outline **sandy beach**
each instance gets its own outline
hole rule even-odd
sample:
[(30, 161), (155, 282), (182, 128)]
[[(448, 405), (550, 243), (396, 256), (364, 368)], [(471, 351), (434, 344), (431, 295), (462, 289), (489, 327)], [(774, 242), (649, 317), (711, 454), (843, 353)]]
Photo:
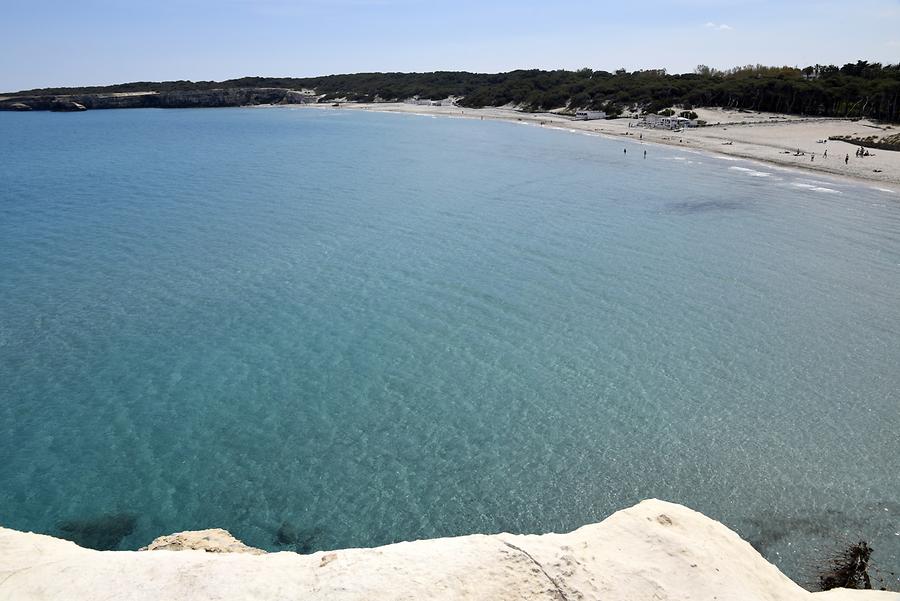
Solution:
[[(661, 144), (760, 161), (787, 168), (798, 168), (869, 183), (877, 183), (878, 188), (900, 194), (900, 152), (870, 149), (870, 156), (860, 158), (855, 155), (857, 147), (849, 143), (832, 140), (825, 142), (831, 136), (866, 136), (894, 130), (866, 120), (856, 121), (836, 119), (810, 118), (779, 114), (719, 109), (694, 109), (700, 118), (711, 125), (677, 132), (637, 126), (640, 120), (624, 118), (609, 120), (576, 121), (567, 116), (551, 113), (528, 113), (509, 108), (468, 109), (450, 105), (428, 106), (399, 103), (343, 103), (341, 109), (361, 110), (533, 123), (540, 126), (595, 133), (623, 139), (636, 144)], [(309, 107), (328, 108), (321, 105), (304, 105)]]

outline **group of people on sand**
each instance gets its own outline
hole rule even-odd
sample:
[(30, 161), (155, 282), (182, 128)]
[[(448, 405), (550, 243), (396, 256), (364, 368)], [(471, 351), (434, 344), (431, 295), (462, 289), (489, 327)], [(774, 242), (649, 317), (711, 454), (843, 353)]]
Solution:
[[(872, 156), (869, 151), (862, 147), (859, 147), (855, 152), (855, 156), (858, 158)], [(802, 151), (798, 148), (794, 156), (805, 156), (806, 153)], [(814, 162), (815, 158), (815, 153), (811, 153), (810, 162)], [(823, 154), (823, 158), (827, 159), (828, 155), (828, 150), (826, 149)], [(845, 159), (845, 165), (849, 163), (849, 154), (846, 154)], [(790, 151), (785, 151), (786, 155)]]
[[(857, 158), (872, 156), (867, 149), (860, 146), (855, 153)], [(796, 154), (793, 156), (805, 156), (806, 153), (801, 151), (798, 147)], [(846, 154), (845, 159), (845, 165), (849, 164), (849, 154)], [(823, 154), (823, 158), (828, 159), (828, 150), (826, 149)], [(814, 162), (815, 158), (815, 153), (811, 153), (810, 162)], [(643, 150), (643, 158), (647, 159), (647, 151)], [(623, 154), (627, 154), (627, 148), (623, 149)], [(785, 151), (785, 154), (790, 154), (790, 151)], [(730, 145), (730, 141), (725, 144)], [(640, 137), (642, 138), (642, 133)]]
[[(856, 149), (855, 154), (856, 157), (859, 158), (873, 156), (868, 150), (861, 146)], [(849, 163), (849, 153), (845, 157), (845, 165)], [(876, 170), (877, 173), (881, 171)], [(827, 152), (826, 155), (827, 157)]]

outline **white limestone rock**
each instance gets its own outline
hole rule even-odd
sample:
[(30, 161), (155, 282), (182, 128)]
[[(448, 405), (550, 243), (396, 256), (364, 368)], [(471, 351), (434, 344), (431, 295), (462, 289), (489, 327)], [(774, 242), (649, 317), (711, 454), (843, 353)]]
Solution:
[[(190, 551), (159, 553), (88, 550), (52, 537), (0, 528), (0, 600), (82, 600), (107, 599), (143, 601), (164, 599), (322, 601), (390, 600), (591, 601), (900, 601), (900, 594), (876, 591), (837, 590), (811, 594), (787, 578), (739, 536), (721, 524), (683, 506), (651, 499), (567, 534), (523, 535), (478, 535), (400, 543), (372, 549), (351, 549), (302, 555), (286, 552), (264, 554)], [(209, 546), (225, 549), (240, 543), (228, 535), (228, 544), (217, 547), (218, 535), (209, 537)]]
[(187, 531), (159, 537), (155, 539), (147, 546), (138, 550), (143, 551), (155, 551), (162, 550), (173, 551), (196, 550), (211, 553), (236, 553), (265, 554), (263, 550), (257, 548), (249, 547), (225, 530), (216, 528), (196, 531)]

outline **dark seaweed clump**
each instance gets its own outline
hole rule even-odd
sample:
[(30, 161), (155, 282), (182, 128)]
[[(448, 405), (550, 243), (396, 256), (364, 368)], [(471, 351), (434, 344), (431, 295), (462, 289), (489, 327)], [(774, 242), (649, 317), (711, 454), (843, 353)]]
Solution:
[(70, 540), (83, 547), (99, 550), (109, 550), (116, 549), (124, 538), (133, 533), (137, 520), (137, 516), (127, 513), (104, 515), (92, 518), (63, 521), (57, 524), (61, 537)]
[(872, 585), (868, 570), (873, 550), (864, 540), (851, 545), (846, 549), (840, 552), (829, 561), (825, 569), (819, 576), (820, 587), (825, 591), (837, 588), (862, 589), (871, 589)]

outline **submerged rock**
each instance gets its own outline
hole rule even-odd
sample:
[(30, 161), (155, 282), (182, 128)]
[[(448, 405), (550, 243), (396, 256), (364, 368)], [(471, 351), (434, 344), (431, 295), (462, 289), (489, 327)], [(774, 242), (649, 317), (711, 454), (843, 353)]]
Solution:
[(315, 548), (315, 543), (322, 533), (322, 529), (318, 528), (303, 529), (299, 528), (294, 524), (288, 521), (284, 521), (276, 532), (274, 540), (274, 544), (298, 553), (305, 554), (311, 553)]
[(94, 518), (64, 521), (56, 524), (64, 539), (70, 540), (83, 547), (100, 550), (109, 550), (116, 549), (123, 538), (133, 533), (137, 519), (135, 515), (123, 513), (99, 516)]
[(159, 537), (155, 539), (148, 545), (138, 550), (143, 551), (151, 551), (166, 550), (170, 551), (197, 550), (213, 553), (232, 553), (265, 554), (263, 550), (247, 546), (224, 529), (207, 529), (196, 531), (186, 531)]
[(283, 546), (294, 545), (299, 540), (300, 534), (296, 526), (289, 522), (285, 521), (281, 525), (277, 531), (274, 542), (276, 545)]

